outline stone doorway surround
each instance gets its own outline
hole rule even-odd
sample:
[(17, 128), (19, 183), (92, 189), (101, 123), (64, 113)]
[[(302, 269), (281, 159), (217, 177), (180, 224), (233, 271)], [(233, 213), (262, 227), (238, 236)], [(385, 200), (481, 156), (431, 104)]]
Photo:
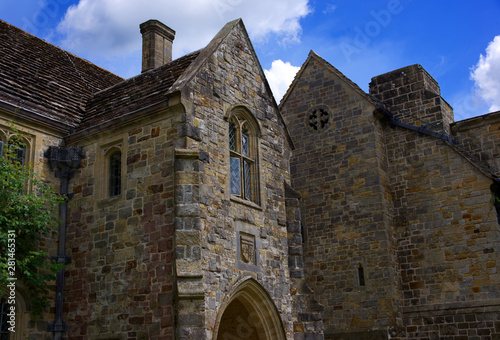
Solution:
[(253, 278), (245, 278), (236, 285), (232, 293), (227, 296), (221, 306), (215, 325), (214, 340), (250, 339), (255, 340), (285, 340), (286, 338), (282, 322), (280, 316), (276, 307), (266, 290)]

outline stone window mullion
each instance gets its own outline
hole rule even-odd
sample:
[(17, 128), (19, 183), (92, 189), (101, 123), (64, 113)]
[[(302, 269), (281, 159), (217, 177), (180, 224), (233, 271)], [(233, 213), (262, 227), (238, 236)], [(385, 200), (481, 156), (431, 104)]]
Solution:
[(259, 204), (259, 196), (257, 158), (257, 132), (256, 124), (252, 122), (251, 117), (247, 117), (248, 113), (238, 110), (229, 120), (229, 138), (230, 160), (230, 183), (231, 195), (241, 199)]

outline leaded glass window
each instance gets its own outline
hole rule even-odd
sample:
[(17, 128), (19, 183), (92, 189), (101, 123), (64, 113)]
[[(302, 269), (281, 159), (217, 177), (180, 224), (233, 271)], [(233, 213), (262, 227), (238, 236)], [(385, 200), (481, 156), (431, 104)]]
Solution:
[(246, 160), (243, 161), (244, 169), (243, 167), (244, 191), (244, 195), (245, 199), (250, 200), (251, 200), (251, 163)]
[(10, 145), (12, 152), (13, 150), (12, 158), (13, 158), (18, 161), (20, 165), (24, 166), (25, 165), (26, 153), (25, 142), (19, 140), (13, 139), (9, 141), (9, 147)]
[(249, 144), (249, 140), (248, 133), (246, 129), (244, 129), (242, 130), (241, 139), (242, 139), (241, 144), (241, 151), (244, 156), (249, 156), (249, 148), (250, 148)]
[(230, 164), (231, 172), (230, 170), (231, 182), (231, 193), (235, 195), (241, 195), (241, 181), (240, 158), (236, 157), (232, 157), (230, 158), (231, 166)]
[(110, 155), (109, 160), (109, 196), (111, 197), (120, 195), (121, 191), (121, 151), (116, 151)]
[(229, 126), (229, 146), (231, 151), (236, 151), (236, 134), (237, 134), (235, 125), (232, 121)]
[(235, 115), (230, 119), (228, 132), (229, 138), (230, 160), (230, 184), (231, 194), (245, 200), (251, 201), (258, 203), (259, 198), (258, 191), (258, 169), (256, 160), (257, 152), (257, 137), (254, 131), (256, 130), (252, 125), (248, 118), (240, 115)]

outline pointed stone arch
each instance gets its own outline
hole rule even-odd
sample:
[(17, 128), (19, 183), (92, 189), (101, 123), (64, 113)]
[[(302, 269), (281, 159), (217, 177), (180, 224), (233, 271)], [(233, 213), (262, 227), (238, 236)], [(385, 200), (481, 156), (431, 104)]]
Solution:
[(276, 307), (266, 290), (253, 278), (248, 278), (237, 286), (231, 295), (222, 305), (219, 312), (215, 326), (214, 340), (241, 340), (245, 339), (254, 340), (285, 340), (286, 338), (282, 322), (280, 316)]

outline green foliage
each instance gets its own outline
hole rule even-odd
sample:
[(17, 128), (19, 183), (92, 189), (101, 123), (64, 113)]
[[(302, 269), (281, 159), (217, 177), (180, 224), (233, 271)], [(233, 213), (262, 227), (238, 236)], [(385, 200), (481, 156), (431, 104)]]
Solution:
[(9, 257), (8, 246), (9, 230), (12, 238), (15, 232), (15, 276), (17, 281), (22, 280), (29, 290), (32, 309), (32, 316), (36, 319), (49, 304), (47, 295), (49, 291), (49, 285), (54, 279), (61, 266), (51, 261), (46, 253), (40, 249), (40, 241), (56, 232), (59, 221), (57, 215), (58, 205), (63, 199), (49, 186), (44, 184), (32, 170), (29, 166), (21, 164), (18, 159), (19, 149), (23, 147), (21, 135), (10, 139), (18, 142), (4, 145), (0, 161), (0, 287), (5, 287), (9, 282), (13, 268), (8, 266)]

